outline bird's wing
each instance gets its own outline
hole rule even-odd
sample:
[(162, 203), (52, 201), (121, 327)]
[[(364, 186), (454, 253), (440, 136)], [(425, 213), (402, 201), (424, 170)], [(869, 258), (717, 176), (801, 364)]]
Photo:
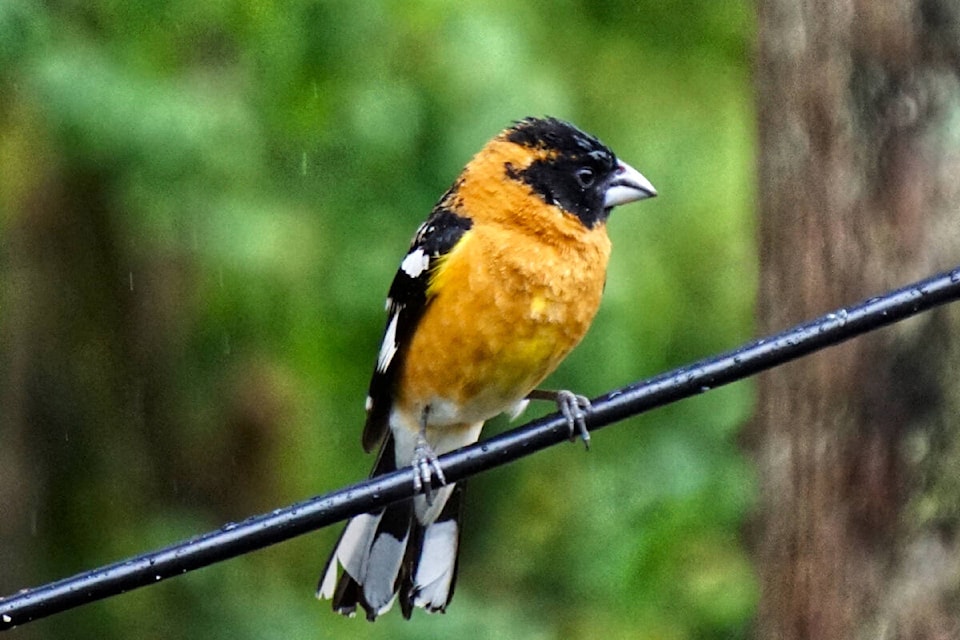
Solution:
[(430, 301), (429, 288), (443, 257), (462, 241), (473, 223), (468, 217), (457, 214), (439, 204), (418, 230), (391, 284), (386, 304), (388, 318), (375, 368), (370, 383), (367, 401), (367, 418), (362, 439), (364, 450), (369, 452), (381, 443), (387, 431), (396, 382), (406, 354), (406, 350)]

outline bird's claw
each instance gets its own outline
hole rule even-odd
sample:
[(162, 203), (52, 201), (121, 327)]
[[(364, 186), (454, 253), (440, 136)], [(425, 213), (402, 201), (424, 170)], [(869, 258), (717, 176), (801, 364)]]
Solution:
[(590, 442), (590, 435), (585, 420), (591, 408), (590, 400), (582, 395), (575, 394), (567, 390), (557, 391), (556, 398), (558, 410), (565, 419), (570, 430), (570, 440), (575, 440), (578, 435), (583, 442), (586, 449), (589, 450)]
[(437, 456), (424, 437), (419, 437), (414, 449), (413, 469), (414, 473), (413, 482), (414, 492), (418, 494), (423, 493), (428, 505), (432, 505), (434, 490), (433, 478), (436, 477), (438, 487), (446, 484), (446, 480)]

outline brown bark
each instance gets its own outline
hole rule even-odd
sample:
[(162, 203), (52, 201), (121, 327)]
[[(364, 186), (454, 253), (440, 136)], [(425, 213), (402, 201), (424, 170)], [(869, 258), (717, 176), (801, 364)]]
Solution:
[[(948, 308), (789, 365), (760, 377), (758, 418), (750, 436), (762, 483), (755, 549), (761, 587), (757, 638), (960, 638), (960, 481), (960, 392), (956, 383), (960, 367), (960, 312)], [(845, 0), (829, 1), (761, 0), (758, 67), (761, 277), (759, 300), (760, 331), (765, 334), (960, 262), (960, 119), (960, 2), (931, 0)]]

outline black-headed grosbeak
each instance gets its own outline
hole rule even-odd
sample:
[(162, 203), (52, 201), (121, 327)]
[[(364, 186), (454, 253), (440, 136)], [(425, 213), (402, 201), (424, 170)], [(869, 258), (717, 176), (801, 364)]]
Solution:
[[(464, 484), (447, 485), (436, 462), (437, 455), (476, 442), (485, 421), (500, 413), (519, 414), (531, 397), (556, 399), (575, 436), (575, 426), (587, 438), (583, 420), (588, 401), (567, 391), (546, 392), (535, 389), (583, 337), (599, 307), (610, 249), (605, 223), (612, 207), (657, 195), (650, 182), (594, 137), (565, 122), (551, 118), (528, 118), (501, 132), (472, 159), (417, 232), (389, 290), (387, 324), (367, 397), (367, 418), (362, 440), (365, 451), (381, 447), (372, 476), (414, 465), (417, 489), (427, 488), (426, 494), (353, 518), (345, 528), (320, 581), (317, 597), (332, 598), (335, 611), (353, 616), (359, 603), (370, 621), (390, 609), (398, 595), (405, 618), (415, 605), (431, 612), (444, 611), (453, 594), (460, 533), (459, 518)], [(433, 475), (441, 486), (433, 490)]]

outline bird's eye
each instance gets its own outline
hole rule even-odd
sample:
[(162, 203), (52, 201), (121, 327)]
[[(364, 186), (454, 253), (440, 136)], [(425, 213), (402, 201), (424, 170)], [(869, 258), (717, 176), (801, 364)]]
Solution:
[(576, 171), (575, 175), (581, 187), (586, 188), (592, 187), (595, 181), (595, 174), (592, 168), (586, 167), (582, 167)]

